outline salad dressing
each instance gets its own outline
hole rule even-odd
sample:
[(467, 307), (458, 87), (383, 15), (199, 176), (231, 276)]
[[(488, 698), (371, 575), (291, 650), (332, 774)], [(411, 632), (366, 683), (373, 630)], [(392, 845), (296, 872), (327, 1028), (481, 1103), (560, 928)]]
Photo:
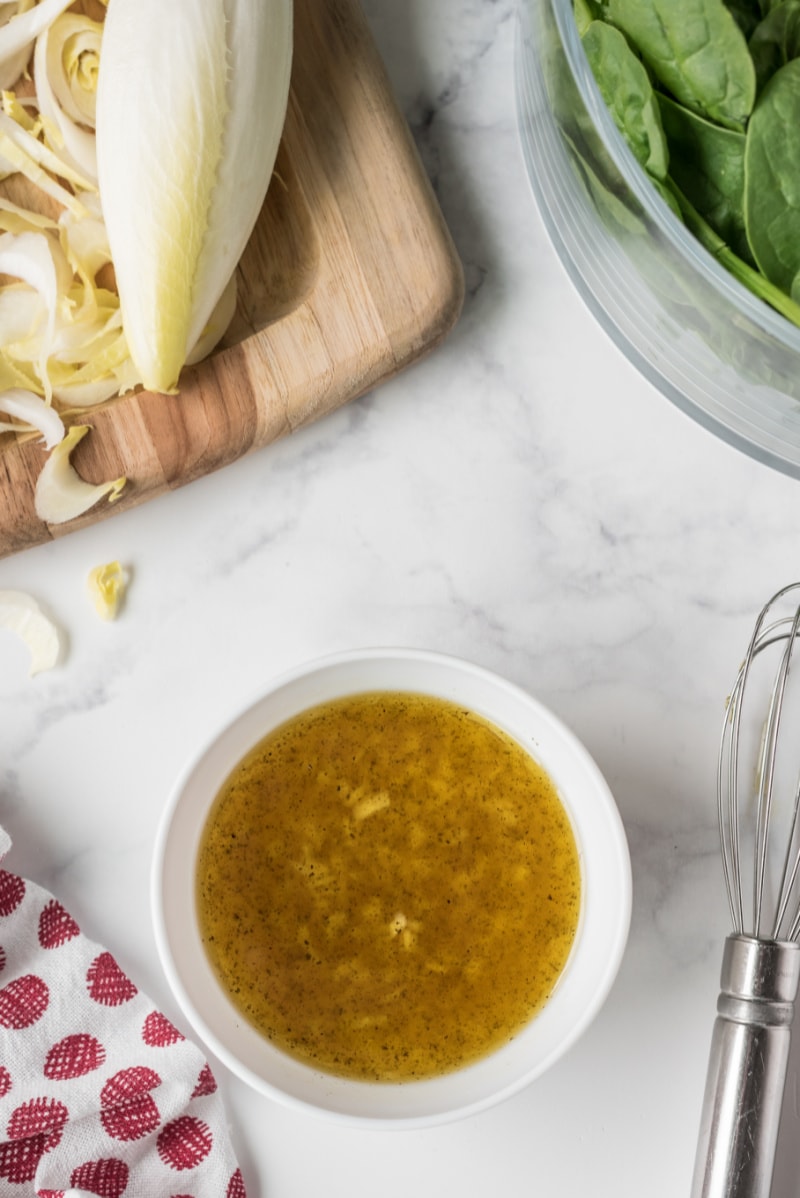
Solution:
[(211, 807), (197, 865), (197, 905), (205, 949), (222, 985), (245, 1017), (280, 1049), (326, 1072), (379, 1083), (428, 1078), (465, 1066), (511, 1039), (544, 1006), (567, 961), (577, 929), (581, 892), (579, 855), (568, 816), (549, 776), (508, 734), (459, 705), (426, 695), (380, 692), (347, 697), (306, 711), (265, 737), (232, 772)]

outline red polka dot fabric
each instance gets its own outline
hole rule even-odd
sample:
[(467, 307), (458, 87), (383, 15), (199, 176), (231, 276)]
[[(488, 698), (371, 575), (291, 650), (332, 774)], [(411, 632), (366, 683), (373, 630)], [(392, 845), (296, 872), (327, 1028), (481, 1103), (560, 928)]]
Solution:
[[(211, 1069), (198, 1049), (138, 989), (112, 954), (89, 940), (59, 902), (40, 887), (3, 869), (0, 864), (0, 1195), (4, 1198), (80, 1198), (248, 1198), (228, 1135), (225, 1114)], [(0, 827), (0, 863), (10, 849), (10, 839)]]

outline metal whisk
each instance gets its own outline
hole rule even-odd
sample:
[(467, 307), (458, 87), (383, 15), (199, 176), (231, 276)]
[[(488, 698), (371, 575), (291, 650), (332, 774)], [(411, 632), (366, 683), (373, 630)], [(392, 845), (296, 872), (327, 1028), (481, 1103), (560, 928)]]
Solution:
[[(793, 583), (775, 594), (761, 611), (726, 709), (718, 765), (718, 807), (722, 858), (733, 928), (725, 943), (716, 1018), (712, 1039), (691, 1198), (769, 1198), (800, 970), (800, 779), (794, 775), (800, 760), (800, 722), (781, 731), (782, 719), (787, 718), (787, 685), (794, 650), (800, 635), (800, 604), (784, 615), (776, 615), (779, 608), (800, 602), (800, 583)], [(749, 725), (750, 693), (756, 689), (757, 659), (774, 645), (779, 659), (757, 719)], [(745, 765), (741, 739), (764, 723), (756, 758), (755, 780)], [(782, 743), (795, 751), (791, 784), (782, 786)]]

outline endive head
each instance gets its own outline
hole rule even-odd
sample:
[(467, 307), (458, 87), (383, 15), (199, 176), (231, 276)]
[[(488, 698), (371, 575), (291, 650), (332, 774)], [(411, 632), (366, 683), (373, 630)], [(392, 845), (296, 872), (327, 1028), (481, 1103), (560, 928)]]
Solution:
[(181, 370), (230, 281), (263, 204), (273, 169), (285, 117), (292, 55), (292, 0), (138, 0), (110, 0), (103, 35), (96, 112), (98, 179), (128, 343), (132, 357), (146, 387), (156, 391), (174, 391)]

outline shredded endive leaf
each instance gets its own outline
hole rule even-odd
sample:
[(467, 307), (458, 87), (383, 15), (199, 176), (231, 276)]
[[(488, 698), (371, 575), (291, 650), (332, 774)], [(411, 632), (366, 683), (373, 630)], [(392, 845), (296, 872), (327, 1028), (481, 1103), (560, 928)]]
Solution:
[[(40, 0), (32, 7), (22, 5), (16, 15), (0, 28), (0, 65), (5, 69), (11, 64), (19, 61), (18, 57), (33, 43), (35, 38), (48, 27), (55, 18), (68, 8), (72, 0)], [(8, 86), (13, 83), (13, 79), (3, 86)]]
[(0, 156), (8, 168), (24, 175), (45, 193), (69, 210), (80, 216), (86, 214), (86, 207), (76, 195), (57, 181), (62, 178), (86, 190), (92, 188), (92, 183), (56, 154), (5, 112), (0, 112)]
[(47, 449), (51, 449), (63, 439), (65, 432), (63, 421), (55, 409), (39, 396), (29, 390), (20, 388), (13, 388), (0, 392), (0, 411), (18, 423), (0, 422), (0, 431), (36, 431), (40, 433)]
[(70, 456), (73, 449), (89, 430), (89, 426), (74, 425), (70, 428), (66, 436), (51, 452), (37, 479), (35, 498), (36, 513), (41, 520), (50, 524), (59, 524), (75, 518), (83, 514), (105, 497), (112, 503), (118, 498), (127, 481), (124, 477), (111, 481), (94, 485), (80, 478), (71, 463)]
[[(5, 52), (0, 49), (0, 88), (10, 87), (24, 71), (29, 54), (29, 42), (14, 50), (7, 45)], [(32, 8), (37, 0), (16, 0), (16, 3), (7, 3), (3, 5), (0, 14), (0, 26), (6, 26), (15, 18)]]
[[(48, 400), (52, 394), (47, 371), (47, 361), (53, 346), (59, 294), (66, 282), (64, 268), (66, 264), (58, 244), (44, 232), (27, 232), (16, 235), (7, 233), (0, 235), (0, 272), (18, 278), (28, 285), (41, 301), (38, 319), (33, 319), (30, 334), (39, 334), (36, 344), (32, 344), (30, 360), (35, 360), (40, 383)], [(13, 341), (14, 331), (9, 321), (0, 333), (0, 347), (25, 360), (25, 349), (19, 340)], [(16, 298), (19, 313), (27, 300), (36, 312), (35, 302), (30, 292), (24, 292)]]
[(45, 215), (22, 207), (0, 196), (0, 230), (13, 233), (39, 231), (43, 229), (56, 227), (56, 222), (51, 218)]

